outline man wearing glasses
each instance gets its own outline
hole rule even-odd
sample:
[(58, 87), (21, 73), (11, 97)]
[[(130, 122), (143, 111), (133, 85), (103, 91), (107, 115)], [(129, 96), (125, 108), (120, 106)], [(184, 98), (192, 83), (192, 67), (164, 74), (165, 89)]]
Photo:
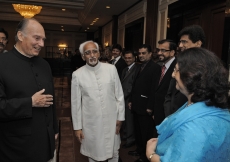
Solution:
[(6, 31), (2, 28), (0, 28), (0, 53), (4, 53), (8, 51), (4, 49), (6, 48), (6, 44), (8, 43), (8, 32)]
[(164, 119), (165, 118), (164, 109), (164, 104), (165, 96), (167, 93), (172, 75), (173, 70), (176, 64), (176, 60), (175, 58), (177, 46), (176, 43), (171, 40), (167, 39), (163, 39), (163, 40), (158, 41), (158, 47), (156, 50), (160, 62), (162, 62), (161, 73), (160, 79), (157, 87), (156, 92), (154, 106), (153, 116), (155, 124), (155, 125), (159, 125)]
[[(204, 47), (205, 41), (205, 34), (202, 28), (198, 25), (193, 25), (184, 28), (180, 31), (178, 35), (180, 39), (180, 40), (178, 44), (180, 51), (183, 51), (190, 48), (195, 47)], [(165, 98), (164, 107), (165, 112), (165, 116), (168, 116), (173, 113), (183, 105), (187, 100), (187, 99), (181, 92), (176, 89), (176, 81), (173, 77), (171, 80), (167, 94)]]
[(86, 61), (86, 65), (73, 72), (72, 76), (71, 97), (71, 106), (73, 123), (73, 127), (75, 131), (75, 134), (81, 144), (80, 152), (89, 158), (89, 162), (99, 161), (118, 162), (119, 156), (118, 152), (120, 145), (120, 135), (119, 133), (122, 121), (124, 121), (124, 111), (125, 109), (123, 91), (116, 68), (112, 65), (99, 62), (98, 59), (100, 55), (98, 45), (96, 42), (90, 41), (86, 41), (80, 45), (79, 50), (84, 61)]

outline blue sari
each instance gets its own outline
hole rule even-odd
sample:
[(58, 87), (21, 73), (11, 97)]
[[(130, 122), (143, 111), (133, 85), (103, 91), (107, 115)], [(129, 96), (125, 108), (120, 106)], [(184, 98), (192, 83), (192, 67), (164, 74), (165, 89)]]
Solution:
[(161, 162), (226, 162), (230, 162), (230, 114), (228, 109), (223, 109), (217, 108), (213, 106), (206, 106), (205, 102), (199, 102), (187, 107), (186, 108), (187, 103), (181, 107), (178, 111), (173, 114), (165, 119), (157, 128), (159, 136), (157, 145), (156, 152), (160, 157)]

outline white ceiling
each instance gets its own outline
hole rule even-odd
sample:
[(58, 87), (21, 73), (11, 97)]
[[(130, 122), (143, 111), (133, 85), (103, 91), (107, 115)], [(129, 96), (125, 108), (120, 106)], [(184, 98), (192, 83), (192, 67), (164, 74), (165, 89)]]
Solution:
[[(112, 20), (112, 15), (119, 15), (130, 7), (141, 1), (142, 0), (48, 0), (50, 1), (44, 0), (22, 0), (20, 3), (22, 4), (26, 4), (41, 5), (42, 7), (41, 13), (34, 17), (41, 22), (46, 30), (55, 30), (60, 31), (63, 25), (64, 31), (73, 31), (84, 32), (89, 26), (88, 32), (95, 32), (99, 27), (103, 26)], [(18, 1), (8, 0), (6, 1), (0, 0), (0, 4), (1, 8), (0, 12), (1, 16), (0, 15), (0, 20), (9, 21), (20, 21), (23, 17), (13, 9), (12, 3), (19, 3)], [(90, 25), (95, 18), (100, 18), (93, 26)], [(62, 7), (66, 9), (66, 11), (61, 11)], [(110, 9), (106, 9), (105, 5), (106, 6), (110, 6)]]

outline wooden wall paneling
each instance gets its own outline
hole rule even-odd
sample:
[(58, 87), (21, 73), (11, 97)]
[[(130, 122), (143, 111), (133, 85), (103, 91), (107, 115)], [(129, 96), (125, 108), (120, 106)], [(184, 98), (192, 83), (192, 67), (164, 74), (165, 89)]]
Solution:
[(157, 40), (156, 41), (157, 31), (157, 24), (158, 20), (157, 22), (158, 16), (158, 0), (147, 0), (147, 10), (146, 23), (146, 27), (145, 42), (146, 44), (150, 44), (153, 50), (154, 49), (156, 48), (156, 44)]
[(216, 54), (220, 59), (222, 56), (222, 47), (223, 39), (224, 29), (225, 11), (225, 6), (221, 6), (223, 7), (217, 8), (213, 7), (211, 10), (211, 14), (210, 16), (211, 20), (210, 24), (209, 33), (211, 37), (209, 37), (209, 46), (208, 48)]

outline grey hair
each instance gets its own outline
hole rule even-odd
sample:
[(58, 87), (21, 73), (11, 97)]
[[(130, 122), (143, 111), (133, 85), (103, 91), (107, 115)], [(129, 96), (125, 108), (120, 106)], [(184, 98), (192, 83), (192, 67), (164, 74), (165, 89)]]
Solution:
[(99, 47), (98, 43), (95, 42), (91, 40), (87, 41), (86, 41), (81, 44), (80, 43), (79, 50), (82, 56), (83, 54), (84, 56), (84, 50), (83, 50), (85, 45), (88, 43), (94, 43), (96, 46), (98, 51)]
[(30, 20), (33, 20), (38, 22), (39, 23), (36, 19), (32, 18), (25, 18), (21, 20), (17, 26), (15, 34), (15, 41), (18, 42), (19, 40), (17, 35), (18, 31), (24, 32), (22, 33), (25, 34), (25, 29), (27, 26)]

